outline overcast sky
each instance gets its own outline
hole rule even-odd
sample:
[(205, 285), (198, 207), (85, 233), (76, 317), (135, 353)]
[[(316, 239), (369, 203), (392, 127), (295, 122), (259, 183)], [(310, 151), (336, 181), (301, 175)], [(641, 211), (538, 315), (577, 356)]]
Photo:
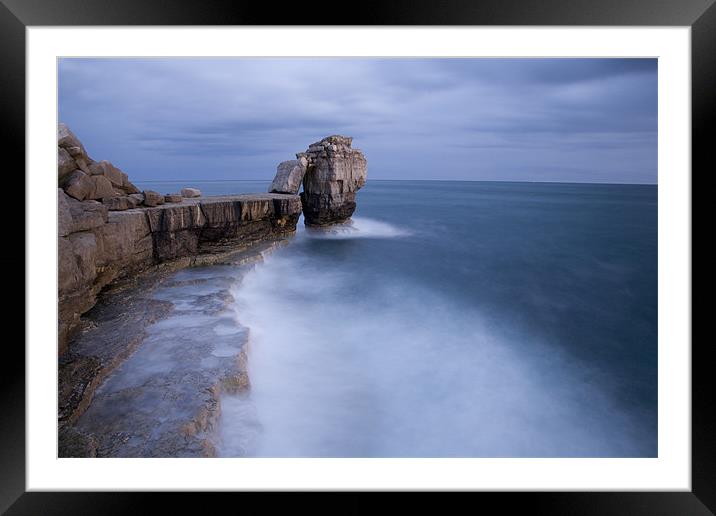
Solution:
[(432, 179), (647, 183), (657, 182), (657, 61), (653, 59), (158, 59), (61, 59), (59, 66), (59, 119), (70, 126), (95, 160), (107, 159), (128, 173), (131, 180), (272, 179), (278, 162), (291, 159), (311, 143), (333, 133), (354, 136), (353, 146), (365, 151), (369, 179)]

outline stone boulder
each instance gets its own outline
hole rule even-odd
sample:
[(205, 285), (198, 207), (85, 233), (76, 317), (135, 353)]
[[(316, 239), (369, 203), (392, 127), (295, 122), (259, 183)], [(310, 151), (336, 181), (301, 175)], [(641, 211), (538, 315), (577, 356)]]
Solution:
[(91, 175), (104, 175), (104, 170), (100, 164), (100, 163), (93, 161), (89, 164), (89, 167)]
[(141, 201), (136, 199), (137, 198), (132, 195), (136, 195), (136, 194), (125, 196), (129, 205), (129, 209), (133, 209), (136, 208), (141, 205)]
[(99, 162), (99, 165), (103, 171), (103, 175), (111, 182), (114, 187), (122, 187), (128, 180), (128, 176), (123, 172), (108, 161), (103, 160)]
[[(80, 141), (65, 124), (61, 123), (58, 126), (58, 181), (68, 194), (81, 201), (86, 198), (99, 200), (105, 198), (140, 193), (139, 189), (129, 181), (128, 175), (108, 161), (104, 160), (97, 162), (90, 158), (86, 150)], [(77, 175), (75, 171), (81, 171), (85, 176)], [(96, 179), (103, 176), (104, 180)]]
[(136, 193), (134, 194), (129, 194), (128, 197), (129, 198), (131, 202), (133, 202), (135, 206), (138, 206), (144, 203), (144, 194), (142, 193)]
[(78, 169), (77, 164), (67, 151), (67, 150), (63, 148), (58, 146), (58, 180), (61, 181), (70, 173)]
[(89, 165), (89, 169), (92, 175), (103, 176), (109, 180), (115, 190), (119, 191), (119, 195), (132, 194), (140, 193), (140, 190), (128, 180), (128, 175), (108, 161), (103, 160), (99, 162), (92, 161)]
[(139, 194), (140, 192), (139, 188), (138, 188), (127, 179), (127, 181), (121, 186), (121, 190), (122, 190), (127, 194), (129, 195), (134, 194)]
[(202, 192), (198, 189), (194, 188), (183, 188), (181, 191), (181, 195), (186, 198), (193, 198), (200, 197)]
[(165, 203), (180, 203), (184, 200), (183, 199), (182, 195), (177, 193), (173, 193), (169, 194), (166, 194), (164, 197)]
[(298, 193), (306, 171), (306, 166), (308, 162), (306, 158), (300, 158), (296, 160), (284, 161), (278, 165), (276, 175), (268, 190), (269, 193), (297, 194)]
[(122, 211), (133, 208), (137, 205), (127, 196), (119, 196), (117, 197), (103, 198), (101, 203), (108, 207), (108, 211)]
[(146, 190), (143, 192), (144, 198), (143, 202), (145, 206), (153, 207), (164, 204), (165, 201), (164, 196), (155, 191)]
[(78, 168), (86, 174), (91, 175), (89, 164), (91, 161), (84, 147), (80, 141), (65, 124), (59, 122), (57, 135), (58, 141), (58, 147), (63, 148), (75, 162)]
[(70, 196), (79, 201), (85, 200), (93, 189), (94, 185), (89, 176), (80, 170), (79, 169), (74, 171), (62, 179), (61, 185), (65, 192)]
[(356, 207), (356, 192), (366, 183), (367, 169), (367, 162), (361, 150), (351, 148), (352, 138), (338, 135), (332, 135), (310, 145), (306, 152), (297, 154), (298, 159), (306, 159), (307, 163), (306, 172), (303, 179), (303, 190), (301, 198), (306, 225), (319, 226), (344, 222), (351, 217)]
[(116, 197), (118, 196), (117, 192), (113, 189), (112, 184), (105, 176), (100, 176), (94, 175), (89, 177), (92, 187), (87, 197), (88, 199), (95, 200), (100, 200), (106, 198)]
[(74, 158), (79, 157), (89, 161), (89, 157), (83, 145), (65, 123), (59, 123), (57, 136), (58, 142), (58, 146), (67, 150), (70, 155)]

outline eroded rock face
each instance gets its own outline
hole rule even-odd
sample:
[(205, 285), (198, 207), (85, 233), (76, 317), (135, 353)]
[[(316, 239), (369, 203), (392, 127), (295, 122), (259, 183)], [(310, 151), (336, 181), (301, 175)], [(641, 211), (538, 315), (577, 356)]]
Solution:
[(303, 182), (303, 190), (301, 197), (306, 225), (314, 225), (319, 226), (343, 222), (350, 218), (356, 207), (356, 192), (365, 184), (367, 173), (367, 162), (361, 150), (351, 148), (352, 138), (335, 135), (325, 138), (311, 145), (305, 153), (297, 154), (298, 159), (307, 159), (307, 167)]
[(264, 239), (278, 237), (294, 231), (301, 212), (301, 203), (298, 196), (275, 194), (253, 194), (195, 199), (184, 199), (182, 203), (164, 205), (151, 208), (116, 210), (114, 203), (124, 203), (129, 197), (105, 199), (102, 203), (90, 200), (76, 201), (59, 188), (58, 192), (59, 224), (59, 331), (60, 353), (65, 352), (68, 339), (78, 326), (81, 315), (93, 306), (101, 289), (112, 281), (146, 269), (160, 263), (186, 258), (196, 261), (201, 257), (230, 251)]
[(129, 180), (127, 175), (109, 162), (91, 160), (82, 144), (66, 125), (60, 124), (58, 128), (58, 197), (59, 341), (60, 355), (65, 351), (70, 337), (79, 324), (81, 315), (94, 306), (100, 290), (113, 281), (167, 261), (181, 259), (193, 263), (204, 257), (247, 246), (259, 240), (277, 237), (294, 231), (301, 212), (301, 203), (298, 195), (264, 194), (202, 198), (199, 189), (184, 188), (181, 194), (162, 194), (152, 191), (140, 192)]

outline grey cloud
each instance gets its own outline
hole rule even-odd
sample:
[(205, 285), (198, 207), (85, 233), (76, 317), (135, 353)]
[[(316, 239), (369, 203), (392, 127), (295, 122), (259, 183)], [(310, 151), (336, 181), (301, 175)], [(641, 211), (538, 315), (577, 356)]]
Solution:
[(328, 134), (343, 133), (354, 136), (354, 143), (368, 155), (372, 179), (475, 179), (632, 182), (656, 182), (657, 60), (629, 59), (216, 59), (62, 59), (59, 68), (59, 116), (83, 139), (91, 155), (112, 160), (138, 180), (195, 178), (230, 179), (271, 178), (278, 162), (289, 158), (312, 142)]

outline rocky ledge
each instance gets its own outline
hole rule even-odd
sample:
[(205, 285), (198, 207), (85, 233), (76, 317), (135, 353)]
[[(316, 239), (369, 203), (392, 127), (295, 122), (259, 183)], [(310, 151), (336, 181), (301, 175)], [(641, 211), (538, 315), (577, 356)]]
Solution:
[[(361, 151), (351, 147), (352, 138), (334, 135), (312, 144), (294, 160), (281, 163), (268, 193), (205, 197), (196, 188), (183, 188), (178, 194), (139, 190), (125, 173), (108, 161), (95, 161), (65, 124), (58, 125), (58, 233), (59, 397), (58, 428), (60, 456), (214, 456), (220, 394), (248, 388), (246, 365), (247, 329), (236, 325), (234, 315), (228, 311), (231, 285), (240, 280), (243, 265), (252, 263), (294, 231), (302, 211), (308, 226), (322, 226), (346, 221), (356, 209), (355, 194), (366, 182), (366, 161)], [(187, 265), (232, 264), (223, 272), (210, 272), (192, 269), (175, 274), (175, 270)]]
[(68, 340), (80, 322), (80, 316), (95, 305), (99, 291), (111, 282), (160, 264), (187, 265), (194, 263), (208, 263), (221, 257), (221, 253), (233, 251), (267, 238), (278, 237), (293, 232), (301, 212), (301, 203), (298, 196), (281, 194), (253, 194), (224, 197), (194, 198), (186, 199), (180, 204), (166, 204), (155, 207), (137, 208), (120, 211), (109, 211), (107, 206), (96, 201), (77, 201), (58, 189), (59, 242), (59, 346), (61, 355), (65, 350)]
[(80, 141), (65, 124), (58, 124), (58, 186), (59, 354), (66, 352), (68, 341), (79, 326), (81, 316), (96, 304), (98, 294), (107, 284), (160, 264), (190, 265), (198, 262), (207, 263), (224, 253), (247, 247), (260, 240), (269, 239), (292, 233), (302, 211), (308, 226), (322, 226), (346, 221), (354, 213), (356, 192), (365, 184), (367, 168), (365, 158), (360, 150), (351, 148), (352, 138), (338, 135), (330, 136), (310, 145), (306, 151), (296, 154), (296, 160), (282, 162), (267, 194), (252, 194), (218, 197), (203, 197), (197, 188), (183, 188), (180, 193), (161, 194), (154, 191), (140, 191), (129, 179), (128, 175), (108, 161), (94, 161)]
[(243, 250), (213, 256), (212, 267), (192, 267), (177, 271), (168, 268), (142, 273), (113, 284), (104, 291), (96, 305), (83, 316), (83, 327), (59, 361), (58, 433), (60, 457), (214, 457), (220, 439), (217, 435), (221, 395), (239, 393), (250, 386), (246, 369), (248, 330), (237, 323), (231, 290), (264, 254), (285, 243), (285, 239), (260, 243)]

